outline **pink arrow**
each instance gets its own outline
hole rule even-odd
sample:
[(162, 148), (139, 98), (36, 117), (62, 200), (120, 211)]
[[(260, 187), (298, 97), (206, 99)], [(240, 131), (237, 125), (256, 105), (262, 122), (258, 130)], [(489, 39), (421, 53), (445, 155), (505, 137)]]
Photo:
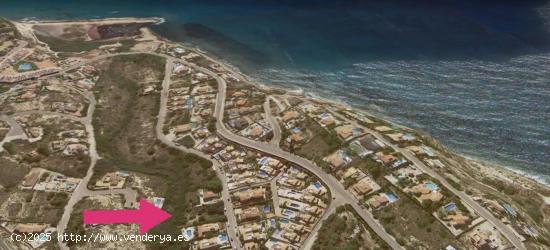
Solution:
[(95, 211), (87, 210), (83, 211), (83, 220), (84, 224), (140, 224), (140, 234), (144, 234), (157, 225), (170, 218), (172, 216), (163, 210), (156, 207), (145, 199), (140, 199), (140, 208), (137, 210), (93, 210)]

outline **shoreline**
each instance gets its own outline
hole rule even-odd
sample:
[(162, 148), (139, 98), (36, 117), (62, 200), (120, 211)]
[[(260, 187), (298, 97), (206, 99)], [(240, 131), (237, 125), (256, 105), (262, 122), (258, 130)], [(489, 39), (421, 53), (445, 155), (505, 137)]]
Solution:
[[(375, 114), (367, 110), (355, 107), (342, 101), (331, 100), (303, 90), (305, 96), (310, 95), (310, 99), (320, 100), (320, 101), (334, 105), (340, 105), (350, 109), (359, 111), (388, 123), (393, 126), (413, 131), (420, 134), (424, 138), (437, 144), (438, 149), (454, 156), (462, 158), (466, 161), (486, 170), (486, 173), (491, 173), (493, 169), (498, 173), (506, 176), (506, 180), (510, 181), (515, 178), (522, 178), (528, 181), (550, 188), (550, 181), (545, 181), (546, 179), (550, 179), (540, 175), (532, 174), (511, 165), (487, 160), (474, 156), (463, 153), (456, 152), (456, 150), (448, 148), (448, 147), (430, 134), (426, 132), (397, 123), (391, 120), (391, 116)], [(287, 89), (281, 88), (279, 88), (285, 90)]]
[[(505, 175), (507, 180), (521, 178), (548, 188), (550, 187), (550, 181), (545, 181), (548, 177), (532, 174), (511, 165), (482, 159), (478, 157), (456, 152), (448, 148), (438, 140), (426, 132), (403, 125), (393, 121), (391, 117), (383, 114), (376, 114), (363, 108), (356, 107), (341, 100), (328, 99), (331, 97), (323, 97), (316, 93), (310, 92), (300, 88), (296, 88), (292, 89), (288, 87), (277, 86), (260, 81), (243, 73), (240, 69), (223, 58), (199, 47), (200, 45), (171, 40), (162, 36), (149, 27), (144, 27), (159, 40), (168, 43), (176, 44), (186, 48), (191, 49), (205, 57), (227, 68), (234, 73), (244, 81), (257, 87), (264, 90), (281, 90), (293, 95), (301, 96), (305, 98), (358, 111), (370, 116), (374, 117), (393, 126), (413, 131), (417, 133), (426, 139), (431, 141), (438, 145), (438, 149), (448, 154), (462, 158), (466, 161), (486, 170), (487, 173), (495, 172)], [(133, 23), (149, 23), (153, 25), (158, 25), (163, 23), (167, 20), (161, 17), (118, 17), (116, 18), (100, 18), (80, 19), (58, 20), (33, 20), (25, 21), (26, 18), (16, 21), (12, 21), (25, 25), (65, 25), (73, 23), (76, 24), (110, 24)]]
[[(439, 151), (440, 150), (454, 156), (459, 157), (471, 164), (483, 169), (485, 173), (492, 173), (494, 178), (504, 179), (504, 181), (518, 181), (514, 179), (520, 178), (524, 181), (526, 181), (532, 185), (541, 185), (550, 189), (550, 182), (545, 181), (545, 178), (535, 174), (531, 174), (516, 167), (506, 164), (496, 162), (492, 162), (478, 157), (456, 152), (455, 150), (449, 148), (438, 140), (426, 132), (397, 123), (391, 120), (391, 117), (381, 114), (373, 114), (371, 111), (355, 107), (341, 100), (327, 99), (330, 97), (323, 97), (315, 93), (309, 92), (301, 88), (297, 88), (293, 89), (274, 85), (261, 82), (256, 79), (245, 74), (235, 66), (225, 60), (202, 49), (200, 49), (199, 53), (204, 56), (217, 63), (230, 69), (246, 80), (246, 82), (264, 90), (281, 90), (293, 95), (301, 96), (308, 99), (333, 105), (338, 105), (350, 109), (359, 111), (367, 115), (375, 117), (395, 127), (414, 131), (426, 139), (436, 143)], [(164, 41), (181, 45), (187, 47), (192, 47), (195, 49), (196, 45), (183, 42), (170, 40), (152, 31), (151, 32)]]
[(13, 22), (35, 25), (57, 25), (78, 24), (98, 23), (105, 24), (131, 23), (151, 23), (155, 25), (161, 24), (166, 22), (165, 18), (159, 17), (118, 17), (114, 18), (100, 18), (78, 19), (63, 19), (51, 20), (47, 19), (33, 20), (29, 18), (23, 18), (17, 21), (13, 20)]
[(487, 170), (493, 170), (502, 175), (505, 175), (507, 181), (511, 181), (511, 179), (519, 178), (550, 188), (550, 177), (547, 178), (543, 175), (531, 174), (512, 165), (486, 160), (479, 157), (457, 152), (455, 149), (451, 149), (427, 132), (400, 124), (392, 120), (389, 116), (382, 114), (376, 114), (368, 110), (362, 108), (356, 107), (341, 100), (329, 99), (331, 97), (324, 97), (315, 93), (309, 92), (300, 88), (291, 89), (286, 87), (276, 86), (264, 83), (260, 83), (257, 79), (251, 78), (255, 80), (249, 83), (261, 88), (275, 89), (285, 91), (311, 100), (336, 106), (340, 106), (349, 109), (358, 111), (367, 115), (372, 116), (395, 127), (413, 131), (437, 145), (437, 149), (448, 154), (461, 158), (467, 162), (476, 165), (477, 167), (484, 168), (488, 173), (493, 172)]
[(485, 173), (493, 173), (493, 178), (497, 178), (512, 182), (519, 177), (522, 181), (526, 181), (531, 185), (540, 185), (550, 189), (550, 181), (545, 181), (546, 177), (529, 173), (511, 165), (496, 162), (492, 162), (478, 157), (456, 152), (455, 150), (450, 149), (445, 145), (425, 131), (421, 131), (392, 121), (390, 116), (379, 114), (373, 114), (371, 111), (356, 107), (341, 100), (328, 99), (330, 97), (323, 97), (315, 93), (309, 92), (300, 88), (291, 89), (287, 87), (277, 86), (259, 81), (253, 77), (248, 76), (236, 67), (226, 60), (209, 52), (197, 47), (198, 45), (177, 41), (170, 40), (147, 28), (147, 29), (161, 40), (166, 42), (180, 45), (184, 47), (196, 49), (200, 54), (217, 63), (234, 71), (248, 83), (264, 90), (281, 90), (294, 95), (301, 96), (308, 99), (339, 106), (358, 111), (381, 120), (393, 126), (413, 131), (419, 134), (426, 139), (434, 142), (438, 145), (438, 149), (454, 156), (459, 157), (471, 164), (483, 169)]
[[(270, 88), (280, 89), (286, 91), (301, 91), (303, 96), (307, 98), (312, 99), (326, 103), (343, 106), (345, 108), (359, 111), (367, 115), (375, 117), (393, 126), (413, 131), (434, 142), (444, 151), (462, 158), (467, 161), (475, 164), (481, 167), (492, 169), (499, 171), (506, 171), (508, 176), (509, 175), (519, 176), (550, 188), (550, 176), (530, 173), (520, 168), (513, 165), (500, 162), (487, 160), (477, 156), (469, 155), (465, 153), (456, 152), (456, 149), (451, 149), (434, 137), (429, 133), (425, 131), (403, 125), (393, 121), (391, 117), (380, 113), (374, 113), (368, 110), (362, 108), (356, 107), (341, 100), (329, 99), (331, 97), (323, 97), (317, 94), (309, 92), (300, 88), (294, 90), (283, 87), (275, 86), (276, 87), (267, 86)], [(266, 85), (270, 85), (268, 84), (261, 84), (261, 86)]]

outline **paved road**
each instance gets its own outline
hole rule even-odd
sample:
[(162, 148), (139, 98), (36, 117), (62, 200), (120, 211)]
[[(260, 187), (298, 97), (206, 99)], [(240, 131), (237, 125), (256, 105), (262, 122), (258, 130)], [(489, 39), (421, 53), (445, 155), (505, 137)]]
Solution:
[(277, 97), (273, 96), (270, 96), (269, 98), (276, 103), (277, 107), (278, 105), (279, 112), (281, 112), (285, 111), (285, 107), (286, 108)]
[(13, 117), (2, 115), (1, 117), (0, 115), (0, 120), (7, 122), (10, 127), (10, 130), (6, 135), (0, 142), (0, 153), (4, 150), (3, 146), (4, 144), (14, 140), (22, 139), (23, 140), (27, 140), (28, 138), (19, 123), (13, 119)]
[[(215, 78), (218, 83), (218, 92), (214, 114), (217, 119), (217, 123), (216, 126), (219, 132), (220, 125), (225, 130), (227, 134), (246, 140), (253, 144), (256, 143), (273, 146), (281, 152), (284, 152), (276, 146), (266, 143), (259, 143), (233, 134), (225, 128), (220, 117), (223, 117), (224, 110), (226, 83), (223, 78), (220, 77), (216, 74), (207, 69), (203, 68), (191, 63), (185, 63), (186, 65)], [(312, 231), (304, 242), (304, 245), (312, 246), (318, 231), (322, 225), (321, 221), (324, 221), (336, 207), (352, 202), (346, 202), (344, 198), (336, 195), (329, 184), (329, 189), (333, 198), (334, 198)], [(394, 249), (402, 249), (402, 247), (397, 244), (393, 237), (386, 233), (381, 225), (372, 218), (372, 215), (363, 213), (361, 217), (369, 224), (369, 220), (373, 226), (376, 223), (379, 233), (385, 235), (393, 244)], [(358, 201), (344, 190), (343, 192), (353, 199), (353, 203), (355, 204), (354, 208), (358, 208), (365, 212), (364, 209), (357, 205)], [(323, 171), (321, 170), (322, 174), (331, 178), (333, 183), (337, 183), (343, 190), (343, 186), (333, 177), (328, 175)], [(200, 156), (207, 157), (201, 152), (197, 152)], [(328, 183), (321, 178), (317, 175), (318, 178), (325, 183)], [(265, 153), (270, 154), (269, 151), (262, 151)], [(319, 170), (319, 168), (315, 166), (311, 167)], [(222, 138), (229, 139), (222, 136), (218, 133)], [(302, 159), (304, 161), (309, 163), (309, 161)], [(239, 144), (241, 143), (234, 141), (232, 141)], [(169, 144), (172, 142), (164, 142)], [(381, 234), (381, 238), (385, 239)], [(283, 158), (288, 160), (288, 158), (280, 157)], [(357, 212), (360, 214), (359, 209)], [(303, 165), (297, 164), (297, 165), (301, 166)], [(309, 247), (304, 249), (310, 249)], [(245, 146), (244, 144), (240, 144)]]
[(222, 191), (222, 198), (224, 203), (225, 215), (227, 219), (227, 231), (229, 236), (232, 240), (232, 247), (235, 249), (243, 249), (242, 244), (240, 241), (237, 225), (238, 225), (236, 217), (234, 211), (233, 203), (231, 202), (230, 197), (228, 186), (227, 179), (224, 173), (221, 165), (217, 162), (213, 160), (213, 166), (215, 170), (218, 177), (222, 183), (223, 190)]
[(303, 250), (312, 249), (316, 239), (317, 239), (319, 230), (322, 226), (328, 217), (336, 211), (336, 208), (345, 204), (342, 202), (338, 202), (339, 204), (335, 201), (334, 200), (326, 210), (324, 214), (319, 221), (315, 226), (308, 237), (302, 244), (301, 249)]
[[(328, 174), (308, 160), (284, 151), (271, 144), (257, 142), (232, 134), (224, 125), (221, 118), (223, 114), (225, 99), (226, 82), (220, 77), (214, 73), (204, 68), (191, 64), (185, 63), (196, 69), (213, 77), (217, 80), (219, 86), (215, 111), (217, 133), (221, 137), (239, 144), (289, 161), (306, 169), (315, 175), (327, 185), (334, 199), (323, 216), (322, 220), (326, 219), (335, 208), (337, 204), (342, 204), (349, 203), (356, 211), (363, 220), (385, 241), (394, 249), (403, 249), (392, 236), (386, 233), (383, 227), (373, 218), (371, 213), (359, 205), (359, 201), (348, 192), (344, 188), (334, 177)], [(88, 192), (86, 186), (93, 172), (93, 167), (99, 157), (95, 149), (95, 142), (93, 135), (93, 129), (91, 125), (91, 120), (95, 106), (95, 99), (90, 104), (87, 117), (85, 119), (86, 127), (90, 137), (90, 154), (92, 161), (87, 175), (73, 194), (66, 207), (65, 212), (59, 224), (58, 229), (59, 232), (64, 232), (74, 205), (82, 196)], [(166, 101), (167, 89), (165, 84), (169, 84), (169, 80), (163, 83), (163, 91), (161, 94), (161, 113), (160, 111), (157, 127), (157, 137), (168, 145), (184, 151), (197, 154), (210, 160), (210, 157), (198, 151), (181, 147), (176, 145), (165, 137), (162, 132), (162, 124), (164, 124), (166, 112)], [(92, 61), (102, 60), (109, 57), (127, 54), (139, 54), (129, 52), (102, 56), (89, 61), (83, 62), (64, 70), (64, 72), (81, 66)], [(230, 224), (235, 224), (237, 223), (229, 221), (228, 233), (236, 235)], [(306, 242), (306, 247), (310, 246), (313, 238), (315, 238), (310, 236)], [(318, 223), (312, 234), (313, 236), (322, 224)], [(170, 59), (170, 57), (161, 54), (149, 53), (145, 53), (164, 57)], [(442, 185), (449, 185), (443, 178)], [(60, 243), (61, 249), (66, 249), (66, 246)], [(167, 71), (171, 69), (167, 62)], [(220, 179), (225, 180), (222, 174)], [(239, 239), (234, 236), (229, 236), (235, 239)], [(228, 220), (233, 220), (228, 217)]]
[(272, 196), (273, 204), (274, 208), (274, 212), (276, 216), (281, 217), (281, 210), (279, 201), (278, 190), (277, 181), (279, 178), (279, 176), (277, 176), (270, 181), (270, 185)]
[[(335, 178), (327, 174), (308, 160), (302, 158), (279, 149), (270, 144), (260, 143), (244, 138), (235, 135), (225, 128), (222, 119), (225, 100), (225, 93), (226, 85), (225, 81), (214, 73), (199, 66), (191, 65), (197, 69), (212, 76), (218, 81), (219, 87), (219, 93), (217, 96), (215, 115), (217, 122), (216, 127), (220, 136), (226, 139), (250, 148), (288, 160), (308, 170), (319, 177), (329, 188), (333, 196), (338, 199), (342, 199), (353, 206), (358, 213), (376, 233), (394, 249), (401, 249), (402, 247), (396, 242), (394, 238), (385, 232), (383, 228), (377, 221), (373, 219), (371, 214), (363, 208), (357, 204), (358, 200), (351, 196)], [(426, 166), (409, 152), (390, 143), (387, 144), (397, 151), (402, 153), (405, 157), (414, 163), (425, 172), (437, 179), (447, 188), (475, 210), (478, 214), (496, 226), (499, 231), (518, 249), (525, 249), (524, 245), (515, 235), (511, 230), (489, 212), (474, 201), (466, 194), (455, 189), (442, 177), (430, 168)], [(87, 174), (75, 191), (65, 209), (65, 212), (58, 226), (58, 232), (64, 232), (71, 212), (74, 205), (82, 196), (87, 190), (86, 186), (93, 172), (93, 168), (96, 162), (99, 157), (95, 149), (95, 140), (93, 134), (93, 129), (91, 122), (93, 111), (95, 107), (95, 98), (89, 107), (88, 114), (84, 121), (86, 129), (89, 134), (91, 164)], [(63, 70), (61, 73), (77, 68), (85, 64), (115, 56), (129, 54), (138, 54), (142, 52), (128, 52), (101, 56), (77, 64)], [(386, 139), (375, 131), (368, 129), (366, 130), (371, 133), (381, 140), (387, 142)], [(151, 54), (168, 58), (168, 56), (154, 53), (141, 53), (144, 54)], [(13, 131), (13, 135), (20, 135), (20, 132)], [(66, 245), (60, 244), (61, 249), (66, 249)]]
[(265, 101), (263, 106), (264, 108), (266, 118), (270, 125), (272, 129), (273, 133), (273, 137), (270, 141), (269, 143), (275, 145), (275, 146), (279, 146), (281, 139), (281, 129), (277, 120), (272, 114), (270, 103), (271, 96), (268, 96)]
[(371, 213), (359, 205), (359, 201), (348, 192), (344, 188), (334, 177), (328, 174), (308, 160), (285, 151), (271, 144), (258, 142), (238, 136), (230, 132), (225, 126), (222, 121), (225, 101), (226, 89), (226, 83), (224, 79), (207, 69), (199, 67), (194, 67), (198, 70), (215, 78), (218, 83), (218, 92), (214, 117), (217, 119), (216, 126), (218, 135), (225, 139), (249, 148), (289, 161), (307, 170), (313, 174), (319, 179), (327, 185), (334, 199), (341, 199), (352, 206), (360, 216), (373, 230), (377, 234), (393, 249), (403, 249), (392, 236), (388, 234), (378, 221), (374, 219)]
[[(0, 144), (0, 146), (11, 140), (18, 139), (28, 139), (20, 125), (15, 121), (14, 117), (26, 115), (36, 114), (61, 117), (80, 122), (84, 125), (88, 134), (89, 152), (91, 163), (86, 175), (81, 181), (78, 186), (72, 194), (64, 210), (64, 214), (58, 224), (57, 232), (62, 233), (66, 230), (66, 228), (75, 204), (83, 198), (89, 196), (113, 194), (119, 194), (125, 196), (125, 207), (131, 207), (136, 199), (137, 197), (137, 191), (130, 189), (106, 190), (95, 191), (87, 189), (87, 185), (93, 173), (93, 168), (99, 157), (96, 150), (96, 145), (93, 127), (92, 126), (92, 118), (96, 103), (94, 96), (88, 92), (86, 93), (82, 93), (90, 102), (86, 117), (78, 117), (72, 115), (40, 110), (31, 110), (18, 112), (9, 116), (2, 115), (0, 119), (7, 121), (11, 128), (10, 132), (8, 134)], [(67, 249), (65, 244), (59, 243), (62, 249)]]
[(387, 140), (386, 138), (376, 131), (360, 125), (356, 121), (348, 119), (333, 110), (331, 110), (333, 114), (339, 118), (352, 122), (356, 126), (364, 128), (367, 132), (372, 134), (387, 145), (389, 145), (396, 151), (400, 153), (417, 166), (425, 173), (440, 181), (442, 185), (460, 198), (465, 203), (477, 212), (480, 216), (484, 218), (492, 224), (518, 249), (526, 249), (522, 242), (511, 229), (494, 216), (486, 209), (473, 200), (465, 193), (456, 189), (451, 185), (445, 179), (432, 169), (427, 166), (416, 157), (411, 154), (407, 149), (401, 148)]
[[(219, 87), (216, 104), (215, 115), (217, 119), (217, 132), (221, 137), (250, 148), (288, 160), (310, 171), (325, 183), (329, 188), (334, 199), (321, 220), (325, 220), (335, 208), (337, 203), (342, 204), (349, 203), (374, 231), (394, 249), (403, 249), (392, 236), (386, 233), (382, 226), (373, 218), (372, 214), (359, 205), (358, 200), (345, 190), (341, 184), (332, 176), (328, 174), (308, 160), (284, 151), (271, 144), (257, 142), (233, 134), (225, 128), (221, 118), (223, 114), (226, 84), (224, 80), (211, 71), (193, 64), (188, 64), (196, 69), (212, 76), (218, 81)], [(407, 151), (389, 143), (397, 151), (401, 153), (427, 173), (437, 179), (447, 188), (458, 196), (478, 213), (492, 223), (519, 249), (525, 249), (520, 240), (499, 220), (465, 194), (453, 188), (447, 181), (414, 157)], [(93, 173), (93, 168), (99, 157), (96, 150), (91, 122), (96, 100), (90, 94), (90, 104), (87, 116), (82, 120), (89, 135), (91, 164), (86, 176), (71, 197), (66, 207), (65, 212), (58, 226), (58, 232), (64, 232), (74, 205), (87, 194), (94, 194), (94, 191), (87, 190), (87, 184)], [(161, 134), (160, 139), (167, 144), (190, 153), (195, 153), (210, 160), (210, 157), (200, 152), (183, 148), (166, 139), (162, 133), (162, 126), (157, 126), (157, 135)], [(76, 64), (62, 71), (65, 72), (74, 69), (91, 62), (101, 60), (115, 56), (133, 54), (139, 54), (139, 52), (134, 53), (130, 52), (102, 56)], [(161, 109), (165, 111), (159, 113), (159, 124), (163, 124), (166, 111), (166, 92), (160, 95), (164, 100), (161, 104)], [(305, 242), (304, 247), (309, 247), (321, 223), (317, 223), (316, 228)], [(367, 130), (383, 141), (387, 142), (381, 135), (374, 131)], [(151, 53), (143, 53), (150, 54), (170, 58), (166, 55)], [(67, 249), (65, 245), (60, 243), (61, 249)], [(229, 225), (228, 232), (233, 231)], [(14, 130), (13, 134), (21, 134)], [(237, 224), (231, 221), (227, 224)], [(223, 174), (220, 179), (225, 180)], [(167, 66), (167, 70), (172, 68)], [(239, 239), (233, 236), (234, 239)]]
[[(58, 224), (57, 230), (60, 234), (65, 232), (71, 215), (75, 205), (82, 199), (87, 196), (91, 196), (99, 194), (121, 194), (125, 196), (125, 206), (132, 205), (135, 201), (137, 194), (135, 190), (129, 189), (117, 190), (113, 189), (104, 191), (92, 191), (87, 188), (87, 186), (94, 172), (94, 168), (100, 157), (97, 152), (94, 130), (92, 123), (93, 119), (93, 115), (95, 110), (96, 100), (92, 92), (84, 92), (83, 95), (88, 99), (89, 103), (88, 109), (86, 117), (80, 118), (88, 134), (89, 154), (91, 162), (86, 175), (72, 194), (67, 204), (64, 209), (64, 212)], [(78, 68), (84, 65), (106, 59), (112, 57), (124, 55), (141, 54), (152, 54), (150, 53), (127, 52), (123, 53), (111, 54), (99, 56), (93, 59), (84, 61), (73, 65), (59, 72), (62, 73)], [(58, 242), (59, 247), (64, 250), (68, 248), (66, 244), (62, 242)]]
[[(58, 224), (57, 228), (58, 234), (63, 234), (66, 229), (71, 215), (73, 211), (75, 205), (83, 198), (88, 191), (87, 185), (93, 174), (93, 169), (99, 157), (97, 153), (93, 126), (92, 125), (92, 118), (95, 108), (96, 102), (95, 98), (92, 93), (86, 96), (89, 100), (89, 104), (88, 108), (87, 115), (82, 121), (85, 127), (88, 137), (90, 162), (90, 166), (85, 177), (81, 181), (75, 190), (72, 194), (69, 200), (64, 209), (64, 212)], [(67, 245), (63, 242), (59, 241), (58, 244), (61, 249), (69, 249)]]
[[(170, 88), (171, 80), (171, 72), (174, 60), (168, 56), (167, 59), (165, 71), (165, 76), (162, 85), (160, 103), (160, 107), (156, 127), (155, 129), (157, 138), (170, 147), (175, 148), (183, 152), (195, 154), (201, 157), (209, 160), (213, 163), (213, 167), (218, 177), (222, 183), (222, 199), (224, 203), (225, 210), (225, 214), (228, 220), (227, 225), (227, 233), (232, 240), (231, 243), (233, 249), (243, 249), (237, 234), (237, 223), (232, 203), (231, 204), (229, 191), (225, 175), (222, 168), (217, 161), (211, 159), (211, 156), (207, 155), (202, 152), (177, 145), (166, 137), (163, 131), (163, 127), (165, 123), (167, 112), (168, 93)], [(179, 63), (184, 63), (183, 61)]]
[[(93, 126), (92, 121), (96, 103), (95, 98), (91, 92), (81, 93), (87, 97), (90, 103), (86, 117), (78, 117), (54, 112), (35, 110), (37, 111), (24, 111), (13, 115), (37, 114), (61, 116), (82, 122), (85, 126), (88, 136), (90, 156), (91, 162), (86, 175), (72, 194), (64, 209), (62, 217), (58, 224), (57, 231), (61, 234), (65, 232), (71, 215), (75, 205), (83, 198), (87, 196), (114, 194), (120, 194), (124, 195), (126, 200), (125, 206), (132, 206), (137, 197), (136, 191), (131, 189), (93, 190), (89, 190), (87, 186), (93, 174), (93, 170), (95, 165), (100, 158), (97, 152)], [(99, 56), (93, 59), (80, 62), (69, 67), (57, 73), (59, 74), (76, 69), (84, 65), (117, 56), (139, 54), (147, 54), (159, 56), (167, 59), (165, 78), (163, 82), (163, 90), (161, 93), (161, 105), (156, 128), (157, 137), (166, 144), (171, 147), (176, 148), (185, 152), (196, 154), (206, 159), (211, 159), (211, 157), (199, 151), (193, 149), (189, 149), (176, 145), (165, 137), (162, 131), (162, 126), (166, 118), (167, 93), (170, 82), (170, 77), (173, 58), (163, 54), (140, 52), (124, 52)], [(216, 172), (222, 181), (224, 188), (222, 195), (227, 211), (226, 215), (228, 219), (228, 234), (234, 240), (231, 242), (234, 249), (242, 249), (242, 248), (236, 233), (236, 221), (231, 202), (228, 201), (229, 193), (225, 177), (221, 171), (217, 166), (217, 162), (213, 161)], [(26, 139), (27, 137), (19, 125), (10, 117), (2, 116), (1, 119), (7, 121), (11, 128), (8, 134), (1, 143), (16, 139)], [(59, 247), (64, 250), (68, 248), (66, 244), (62, 242), (58, 242)]]
[(28, 45), (28, 42), (24, 41), (20, 41), (18, 45), (14, 48), (6, 55), (2, 56), (2, 58), (0, 58), (0, 71), (3, 71), (5, 67), (6, 68), (10, 66), (10, 64), (9, 62), (13, 55), (17, 54), (18, 52), (26, 46)]

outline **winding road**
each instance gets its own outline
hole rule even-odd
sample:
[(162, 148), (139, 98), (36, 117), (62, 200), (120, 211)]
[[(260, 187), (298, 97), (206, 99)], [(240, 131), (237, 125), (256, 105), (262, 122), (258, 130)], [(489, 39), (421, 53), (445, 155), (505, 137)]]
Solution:
[[(233, 249), (242, 249), (240, 241), (237, 235), (237, 223), (232, 203), (230, 201), (230, 195), (225, 175), (222, 168), (217, 161), (211, 159), (211, 156), (207, 155), (200, 151), (194, 149), (176, 145), (174, 142), (167, 138), (163, 131), (163, 127), (166, 121), (167, 107), (167, 100), (171, 82), (171, 72), (174, 61), (174, 59), (169, 57), (163, 56), (167, 59), (166, 63), (164, 79), (162, 83), (161, 97), (160, 100), (160, 108), (157, 120), (156, 129), (156, 134), (157, 138), (170, 147), (177, 149), (185, 153), (189, 153), (199, 155), (199, 156), (212, 162), (214, 171), (222, 183), (222, 199), (224, 203), (225, 210), (225, 214), (228, 220), (227, 227), (227, 233), (232, 240), (231, 243)], [(186, 62), (178, 61), (180, 63), (187, 64)]]
[[(218, 82), (218, 91), (214, 115), (216, 119), (216, 127), (218, 136), (227, 140), (263, 153), (289, 161), (307, 170), (325, 183), (329, 190), (333, 199), (320, 221), (325, 220), (328, 216), (339, 205), (350, 204), (361, 218), (371, 227), (373, 231), (393, 249), (404, 249), (397, 242), (394, 237), (387, 233), (381, 224), (375, 220), (370, 212), (360, 205), (360, 201), (350, 194), (337, 179), (317, 166), (311, 161), (282, 150), (274, 143), (264, 143), (251, 140), (231, 133), (225, 126), (223, 122), (223, 117), (226, 94), (226, 84), (225, 80), (212, 71), (188, 62), (182, 62), (201, 72), (212, 76)], [(94, 96), (90, 93), (87, 97), (90, 103), (86, 117), (80, 118), (85, 127), (88, 134), (88, 138), (91, 163), (86, 175), (71, 196), (65, 208), (64, 213), (58, 225), (58, 233), (64, 233), (76, 202), (87, 196), (108, 193), (117, 193), (132, 196), (124, 191), (91, 191), (87, 189), (87, 185), (93, 173), (94, 166), (100, 157), (97, 153), (92, 119), (96, 103)], [(367, 128), (366, 131), (374, 135), (402, 154), (425, 172), (437, 179), (448, 189), (459, 197), (479, 214), (491, 223), (518, 249), (525, 249), (522, 243), (510, 229), (488, 211), (472, 200), (468, 195), (455, 189), (442, 177), (434, 171), (426, 166), (409, 152), (390, 143), (381, 135)], [(211, 159), (211, 157), (199, 151), (176, 145), (163, 134), (162, 129), (166, 115), (167, 95), (170, 83), (171, 66), (174, 58), (161, 54), (155, 53), (129, 52), (101, 56), (91, 60), (87, 60), (64, 70), (60, 73), (77, 68), (85, 64), (114, 56), (132, 54), (150, 54), (167, 58), (165, 77), (162, 85), (160, 110), (157, 121), (156, 131), (157, 137), (164, 143), (185, 152), (196, 154), (207, 159)], [(213, 166), (218, 176), (222, 180), (223, 188), (222, 196), (227, 209), (228, 227), (228, 235), (235, 240), (232, 244), (234, 248), (240, 249), (242, 245), (238, 241), (236, 229), (236, 219), (233, 212), (232, 205), (228, 200), (229, 195), (225, 178), (223, 171), (217, 162), (213, 161)], [(304, 243), (302, 248), (310, 250), (314, 238), (322, 223), (317, 223), (310, 236)], [(9, 118), (1, 117), (13, 126), (6, 138), (21, 137), (21, 131), (13, 125)], [(275, 134), (275, 129), (278, 125), (273, 117), (269, 114), (268, 119), (272, 125), (275, 121), (274, 132), (274, 138), (281, 139)], [(267, 113), (271, 114), (269, 106), (269, 100), (264, 105)], [(63, 242), (59, 242), (60, 249), (69, 249)]]
[(526, 249), (522, 242), (510, 228), (503, 223), (490, 212), (473, 200), (470, 196), (463, 192), (458, 190), (449, 184), (447, 180), (432, 169), (427, 166), (416, 157), (411, 154), (407, 149), (401, 148), (390, 142), (378, 132), (360, 125), (356, 121), (348, 119), (332, 109), (331, 113), (337, 117), (349, 121), (354, 125), (363, 128), (367, 132), (375, 136), (379, 140), (386, 144), (391, 146), (395, 151), (400, 153), (407, 159), (413, 163), (425, 173), (438, 180), (440, 183), (473, 209), (476, 213), (488, 221), (493, 225), (518, 249)]
[(7, 122), (10, 127), (10, 130), (2, 140), (0, 143), (0, 152), (4, 151), (3, 145), (11, 141), (16, 140), (22, 139), (23, 140), (27, 140), (28, 138), (21, 126), (11, 116), (2, 115), (1, 117), (0, 115), (0, 120)]
[(280, 143), (282, 135), (281, 130), (281, 129), (277, 120), (272, 114), (272, 110), (271, 108), (270, 101), (272, 97), (268, 96), (265, 101), (263, 106), (265, 113), (265, 117), (266, 119), (269, 123), (272, 129), (273, 133), (273, 137), (269, 142), (269, 143), (278, 147)]
[(285, 159), (307, 170), (319, 179), (326, 184), (331, 193), (333, 200), (329, 207), (333, 207), (337, 204), (349, 204), (355, 209), (357, 213), (373, 230), (380, 237), (393, 249), (403, 249), (392, 236), (388, 234), (380, 223), (374, 219), (371, 213), (359, 205), (360, 201), (347, 192), (341, 183), (333, 176), (328, 174), (308, 160), (285, 151), (271, 144), (258, 142), (233, 134), (226, 128), (223, 122), (223, 117), (226, 94), (226, 81), (210, 70), (200, 67), (194, 66), (194, 68), (213, 77), (218, 83), (218, 92), (214, 117), (216, 118), (216, 127), (218, 136), (227, 140), (263, 153), (277, 157), (281, 159)]

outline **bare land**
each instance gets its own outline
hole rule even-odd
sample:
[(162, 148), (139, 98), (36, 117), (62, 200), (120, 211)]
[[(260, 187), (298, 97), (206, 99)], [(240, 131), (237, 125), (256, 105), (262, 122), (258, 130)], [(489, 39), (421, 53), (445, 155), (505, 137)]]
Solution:
[[(149, 180), (146, 186), (151, 187), (153, 193), (157, 196), (167, 198), (163, 208), (173, 215), (173, 218), (156, 227), (150, 233), (157, 234), (180, 234), (181, 227), (187, 223), (194, 220), (202, 223), (213, 220), (225, 220), (223, 213), (223, 207), (210, 207), (205, 210), (192, 208), (197, 189), (206, 188), (219, 182), (214, 172), (211, 168), (211, 162), (195, 155), (183, 153), (176, 149), (170, 148), (156, 139), (155, 129), (156, 117), (158, 113), (159, 93), (145, 96), (139, 96), (140, 83), (148, 83), (155, 82), (159, 85), (164, 73), (164, 58), (148, 55), (136, 55), (134, 56), (120, 56), (99, 65), (100, 77), (97, 86), (98, 105), (95, 112), (93, 124), (96, 132), (98, 151), (102, 158), (98, 161), (93, 179), (97, 179), (106, 173), (116, 170), (124, 170), (146, 175)], [(202, 213), (211, 215), (206, 217), (199, 215)], [(151, 245), (153, 249), (161, 245)], [(163, 248), (169, 246), (165, 244)]]

